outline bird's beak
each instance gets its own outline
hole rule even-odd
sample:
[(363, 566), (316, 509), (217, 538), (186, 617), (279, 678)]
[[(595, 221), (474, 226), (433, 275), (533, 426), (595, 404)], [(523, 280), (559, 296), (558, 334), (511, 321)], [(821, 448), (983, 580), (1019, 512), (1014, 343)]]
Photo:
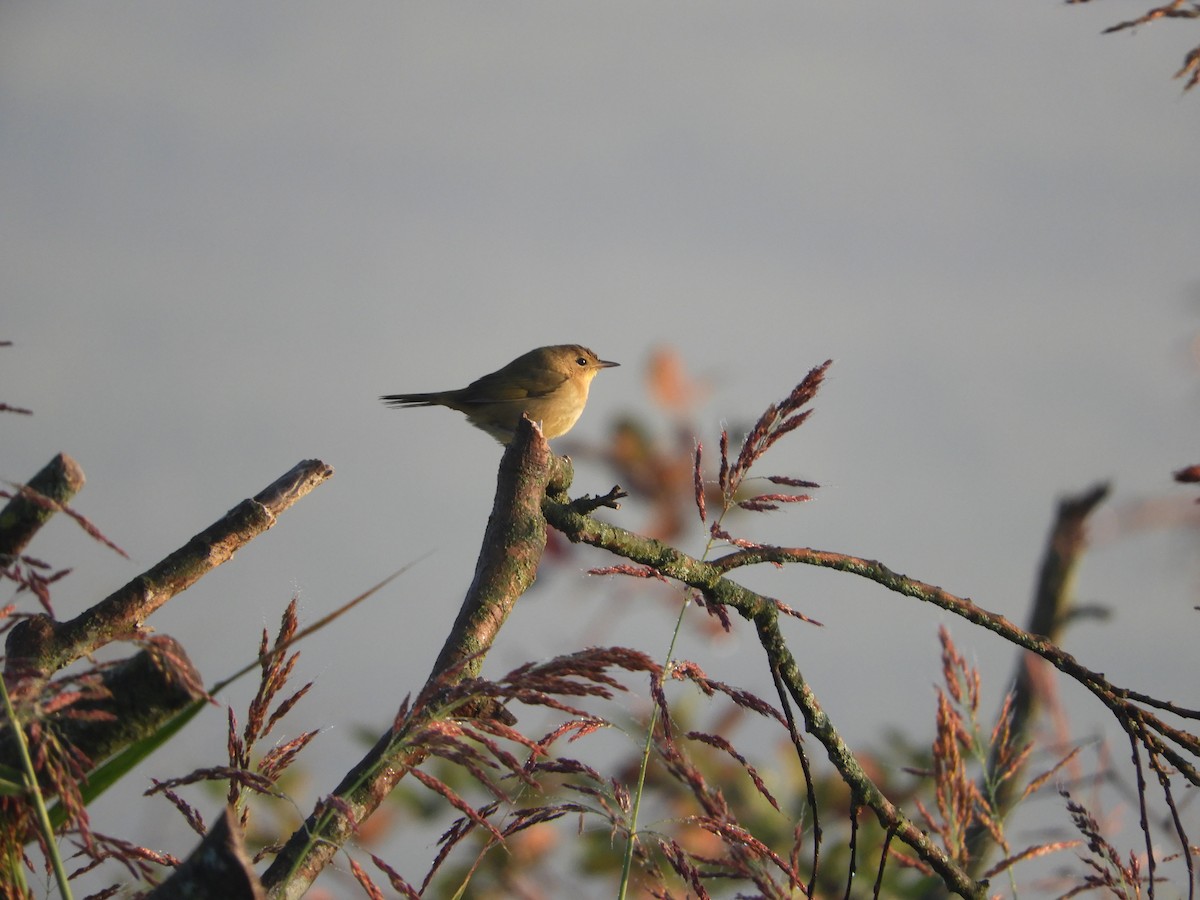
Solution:
[(618, 367), (620, 364), (616, 362), (600, 360), (598, 364), (601, 368), (612, 367)]

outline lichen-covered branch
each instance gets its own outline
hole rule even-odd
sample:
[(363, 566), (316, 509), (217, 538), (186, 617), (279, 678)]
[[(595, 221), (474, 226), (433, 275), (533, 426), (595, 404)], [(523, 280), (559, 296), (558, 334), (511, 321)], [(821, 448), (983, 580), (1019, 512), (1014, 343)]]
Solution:
[(534, 582), (546, 541), (546, 526), (540, 507), (551, 473), (549, 444), (527, 419), (517, 426), (524, 434), (517, 452), (504, 455), (499, 470), (495, 503), (485, 531), (475, 573), (454, 625), (433, 667), (429, 682), (436, 681), (453, 667), (462, 666), (461, 677), (474, 677), (481, 669), (483, 657), (518, 599)]
[[(1196, 762), (1200, 757), (1200, 738), (1170, 725), (1137, 703), (1161, 707), (1181, 716), (1200, 719), (1200, 712), (1158, 702), (1150, 703), (1143, 696), (1111, 684), (1101, 673), (1090, 670), (1050, 640), (1021, 629), (1002, 616), (981, 608), (969, 600), (900, 574), (875, 561), (809, 548), (786, 548), (761, 545), (739, 549), (710, 562), (700, 561), (669, 546), (580, 514), (556, 494), (542, 506), (548, 521), (570, 539), (600, 547), (699, 590), (707, 600), (728, 606), (755, 624), (773, 670), (780, 674), (790, 695), (801, 709), (808, 728), (825, 746), (827, 754), (855, 795), (873, 810), (883, 826), (914, 849), (953, 891), (964, 896), (982, 896), (982, 888), (931, 844), (922, 832), (898, 811), (866, 776), (809, 691), (779, 631), (776, 603), (724, 577), (735, 568), (762, 563), (798, 563), (835, 569), (868, 578), (893, 591), (937, 605), (1001, 636), (1014, 645), (1032, 652), (1087, 688), (1111, 710), (1119, 723), (1153, 758), (1161, 756), (1194, 785), (1200, 785)], [(1043, 576), (1064, 584), (1069, 578), (1069, 566), (1051, 566)], [(1088, 503), (1072, 520), (1079, 525)], [(1093, 506), (1103, 494), (1088, 498)]]
[[(1035, 653), (1089, 690), (1112, 711), (1123, 727), (1137, 727), (1140, 739), (1150, 751), (1162, 754), (1192, 784), (1200, 786), (1200, 771), (1195, 763), (1200, 757), (1200, 738), (1171, 726), (1136, 703), (1158, 706), (1182, 717), (1200, 719), (1200, 710), (1186, 709), (1147, 698), (1131, 690), (1114, 685), (1101, 673), (1090, 670), (1053, 642), (1025, 631), (1002, 616), (979, 607), (969, 599), (956, 596), (940, 588), (897, 573), (881, 563), (844, 554), (810, 549), (760, 546), (727, 554), (712, 563), (722, 571), (757, 563), (800, 563), (839, 570), (865, 577), (895, 592), (934, 604), (998, 635), (1013, 644)], [(1173, 742), (1188, 755), (1181, 753), (1168, 742)]]
[(403, 713), (288, 841), (262, 877), (272, 898), (300, 898), (357, 827), (379, 806), (388, 794), (428, 754), (411, 737), (440, 717), (489, 714), (502, 718), (506, 710), (455, 705), (453, 687), (474, 679), (493, 640), (519, 597), (532, 585), (547, 537), (540, 504), (552, 475), (563, 478), (563, 462), (552, 455), (541, 431), (525, 418), (501, 460), (495, 501), (483, 540), (474, 578), (453, 628), (415, 705)]
[(883, 827), (907, 844), (939, 875), (948, 888), (966, 899), (986, 897), (985, 887), (976, 882), (933, 843), (924, 832), (883, 794), (861, 767), (851, 749), (843, 741), (807, 685), (778, 627), (779, 609), (773, 601), (726, 578), (724, 574), (731, 566), (701, 561), (663, 543), (578, 514), (559, 494), (547, 498), (542, 507), (548, 522), (572, 541), (592, 544), (652, 568), (701, 591), (707, 600), (727, 605), (754, 623), (771, 668), (778, 674), (803, 715), (808, 731), (822, 743), (828, 756), (854, 794), (873, 811)]

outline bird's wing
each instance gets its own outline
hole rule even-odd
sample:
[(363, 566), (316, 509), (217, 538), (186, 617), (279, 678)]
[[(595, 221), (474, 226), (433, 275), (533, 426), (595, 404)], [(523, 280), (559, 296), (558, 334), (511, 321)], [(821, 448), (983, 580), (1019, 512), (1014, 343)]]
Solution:
[(550, 370), (542, 369), (531, 372), (527, 371), (516, 377), (511, 374), (507, 367), (477, 379), (461, 392), (460, 399), (468, 403), (514, 401), (540, 398), (551, 394), (567, 380), (567, 376)]

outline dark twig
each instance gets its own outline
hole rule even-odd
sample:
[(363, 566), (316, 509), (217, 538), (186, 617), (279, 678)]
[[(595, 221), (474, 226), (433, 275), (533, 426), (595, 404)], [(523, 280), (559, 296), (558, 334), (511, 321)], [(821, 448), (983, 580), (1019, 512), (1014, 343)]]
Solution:
[(228, 806), (209, 832), (207, 837), (169, 879), (147, 895), (146, 900), (165, 900), (182, 897), (205, 898), (222, 898), (226, 900), (265, 900), (266, 895), (255, 873), (245, 849), (241, 830), (235, 821), (233, 811)]
[[(1087, 521), (1092, 512), (1108, 497), (1108, 484), (1098, 484), (1077, 496), (1061, 499), (1045, 548), (1029, 619), (1028, 632), (1056, 645), (1069, 617), (1070, 606), (1073, 601), (1074, 574), (1087, 547)], [(1002, 818), (1010, 807), (1019, 779), (1012, 777), (998, 778), (999, 762), (1007, 757), (1009, 748), (1024, 746), (1029, 739), (1037, 713), (1040, 694), (1035, 673), (1048, 664), (1029, 651), (1019, 650), (1011, 704), (1005, 707), (1007, 719), (1004, 741), (993, 744), (980, 789), (987, 797), (989, 784), (993, 787), (992, 804), (994, 814)], [(970, 870), (977, 875), (984, 870), (991, 844), (991, 832), (978, 820), (967, 829), (966, 843), (970, 851)]]

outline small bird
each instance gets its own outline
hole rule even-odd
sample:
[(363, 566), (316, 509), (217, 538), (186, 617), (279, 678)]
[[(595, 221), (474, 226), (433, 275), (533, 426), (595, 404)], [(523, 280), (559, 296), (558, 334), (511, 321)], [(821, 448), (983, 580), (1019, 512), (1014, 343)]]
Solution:
[(579, 418), (587, 401), (591, 381), (602, 368), (619, 366), (615, 362), (600, 360), (593, 351), (579, 344), (543, 346), (524, 354), (493, 373), (483, 376), (462, 389), (439, 392), (387, 395), (379, 398), (390, 406), (400, 407), (441, 405), (464, 413), (471, 423), (506, 444), (513, 438), (517, 424), (524, 412), (540, 424), (545, 438), (552, 439), (568, 432)]

